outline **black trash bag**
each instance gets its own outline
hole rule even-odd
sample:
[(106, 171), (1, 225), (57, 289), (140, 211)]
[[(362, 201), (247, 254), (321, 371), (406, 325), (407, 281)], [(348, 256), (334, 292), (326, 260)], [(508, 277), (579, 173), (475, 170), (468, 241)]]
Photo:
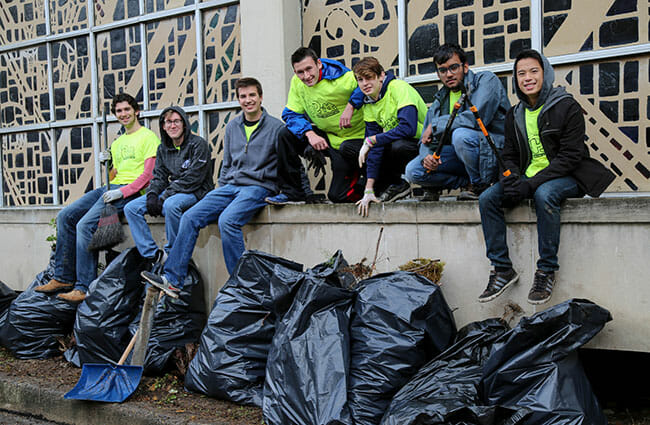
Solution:
[(10, 305), (14, 299), (18, 296), (17, 292), (7, 286), (4, 282), (0, 281), (0, 315), (3, 315)]
[(288, 260), (258, 251), (245, 251), (229, 279), (217, 295), (206, 326), (201, 336), (199, 348), (189, 367), (185, 377), (185, 386), (188, 390), (239, 403), (261, 407), (263, 386), (267, 357), (275, 330), (277, 316), (274, 307), (286, 311), (303, 276), (301, 265)]
[(264, 389), (263, 410), (264, 419), (268, 425), (310, 424), (321, 425), (352, 424), (347, 402), (349, 355), (349, 324), (354, 292), (341, 286), (349, 277), (336, 271), (347, 265), (339, 251), (330, 262), (315, 267), (307, 272), (290, 308), (278, 324), (268, 357)]
[(76, 356), (73, 351), (66, 355), (66, 359), (78, 367), (86, 363), (117, 363), (132, 336), (128, 329), (129, 325), (140, 310), (142, 305), (141, 299), (144, 289), (140, 273), (150, 264), (138, 252), (134, 247), (125, 250), (110, 263), (99, 277), (91, 283), (86, 299), (79, 306), (74, 324), (74, 334), (76, 342)]
[(350, 332), (351, 341), (350, 352), (351, 358), (348, 396), (350, 411), (355, 425), (371, 425), (378, 424), (395, 393), (427, 362), (446, 349), (453, 343), (456, 333), (456, 327), (452, 312), (447, 304), (440, 287), (421, 275), (403, 271), (376, 275), (359, 283), (353, 308)]
[[(162, 374), (174, 364), (170, 361), (176, 349), (184, 349), (186, 345), (198, 342), (206, 320), (204, 297), (204, 284), (196, 265), (190, 261), (186, 278), (178, 299), (163, 296), (157, 304), (143, 367), (145, 374), (152, 375)], [(138, 317), (130, 324), (130, 335), (135, 334), (139, 325), (145, 293), (140, 303)]]
[(509, 329), (506, 323), (498, 319), (488, 319), (484, 321), (471, 323), (459, 330), (454, 344), (422, 368), (394, 397), (382, 418), (381, 425), (447, 424), (452, 425), (470, 424), (491, 425), (510, 425), (521, 424), (530, 411), (526, 409), (510, 409), (497, 406), (484, 406), (478, 395), (483, 368), (495, 341)]
[(522, 318), (518, 325), (502, 337), (494, 346), (485, 367), (481, 386), (483, 401), (489, 405), (514, 406), (527, 407), (533, 411), (527, 423), (539, 425), (607, 424), (607, 420), (600, 407), (575, 351), (590, 340), (612, 319), (609, 311), (587, 300), (573, 299), (551, 307), (528, 318)]
[(59, 339), (71, 333), (77, 306), (57, 298), (57, 293), (47, 294), (36, 292), (34, 288), (48, 283), (54, 274), (54, 258), (52, 253), (47, 269), (38, 274), (27, 290), (14, 299), (7, 310), (0, 331), (0, 343), (15, 354), (18, 359), (41, 359), (53, 357), (61, 354)]

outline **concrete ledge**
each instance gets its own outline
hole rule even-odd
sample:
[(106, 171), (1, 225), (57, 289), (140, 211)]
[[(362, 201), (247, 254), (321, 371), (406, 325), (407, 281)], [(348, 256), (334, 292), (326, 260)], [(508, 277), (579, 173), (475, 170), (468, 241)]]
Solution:
[[(299, 262), (310, 267), (325, 260), (339, 248), (349, 262), (356, 263), (365, 258), (366, 265), (374, 258), (380, 226), (385, 228), (378, 253), (377, 272), (392, 271), (415, 257), (439, 258), (446, 263), (442, 281), (446, 299), (455, 312), (456, 323), (461, 326), (471, 321), (501, 316), (506, 302), (512, 301), (520, 305), (528, 315), (550, 306), (530, 306), (526, 301), (536, 268), (537, 254), (537, 236), (535, 211), (530, 202), (507, 212), (508, 230), (507, 237), (512, 261), (520, 276), (519, 283), (493, 302), (482, 304), (475, 300), (485, 287), (490, 267), (486, 255), (477, 202), (446, 201), (436, 202), (402, 202), (371, 206), (370, 218), (359, 217), (353, 204), (266, 207), (243, 229), (247, 248), (264, 251)], [(614, 319), (591, 343), (589, 347), (650, 352), (650, 324), (646, 318), (650, 305), (650, 263), (647, 259), (650, 236), (650, 196), (568, 200), (562, 208), (562, 236), (558, 255), (561, 267), (551, 303), (558, 303), (570, 298), (587, 298), (610, 310)], [(53, 231), (48, 224), (59, 208), (40, 208), (32, 209), (0, 208), (0, 223), (4, 244), (0, 244), (0, 279), (15, 289), (24, 289), (47, 264), (49, 245), (44, 239)], [(222, 255), (221, 241), (217, 224), (212, 224), (200, 232), (193, 256), (206, 283), (205, 302), (209, 310), (219, 289), (228, 279)], [(150, 220), (153, 235), (161, 247), (165, 239), (163, 219)], [(134, 246), (130, 238), (118, 248)]]
[[(51, 421), (68, 424), (85, 425), (94, 425), (98, 424), (107, 425), (149, 425), (168, 424), (172, 425), (189, 424), (204, 424), (204, 422), (190, 422), (186, 419), (175, 417), (162, 413), (153, 411), (150, 405), (144, 403), (130, 402), (122, 404), (103, 403), (63, 399), (64, 392), (58, 390), (42, 387), (30, 382), (15, 382), (16, 378), (0, 374), (0, 408), (15, 412), (39, 416)], [(210, 419), (210, 424), (225, 425), (222, 421)]]

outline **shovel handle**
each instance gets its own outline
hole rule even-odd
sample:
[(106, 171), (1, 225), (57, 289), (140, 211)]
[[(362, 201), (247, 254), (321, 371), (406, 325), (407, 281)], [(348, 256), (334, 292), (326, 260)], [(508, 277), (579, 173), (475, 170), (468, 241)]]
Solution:
[(137, 329), (130, 341), (118, 362), (118, 365), (123, 365), (133, 348), (137, 339), (138, 331)]

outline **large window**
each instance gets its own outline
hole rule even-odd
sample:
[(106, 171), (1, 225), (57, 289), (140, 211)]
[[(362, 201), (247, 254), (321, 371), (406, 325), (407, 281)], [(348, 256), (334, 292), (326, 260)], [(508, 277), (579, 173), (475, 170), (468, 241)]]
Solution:
[[(102, 184), (102, 173), (95, 155), (102, 149), (102, 117), (115, 93), (125, 92), (135, 96), (143, 109), (141, 117), (146, 125), (159, 134), (158, 117), (161, 110), (170, 105), (180, 105), (189, 113), (193, 131), (211, 142), (215, 162), (220, 162), (224, 127), (237, 108), (233, 83), (241, 76), (240, 55), (240, 10), (238, 1), (148, 0), (66, 0), (15, 0), (0, 13), (0, 131), (1, 144), (0, 206), (31, 206), (64, 204), (73, 201), (85, 192)], [(109, 113), (107, 134), (109, 143), (117, 137), (121, 127)]]

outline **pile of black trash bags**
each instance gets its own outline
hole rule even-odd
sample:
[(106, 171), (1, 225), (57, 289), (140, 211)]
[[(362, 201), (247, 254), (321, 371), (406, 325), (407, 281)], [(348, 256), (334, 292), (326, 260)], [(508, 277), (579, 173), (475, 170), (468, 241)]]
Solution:
[[(85, 363), (116, 363), (137, 329), (145, 292), (140, 273), (151, 265), (133, 247), (118, 254), (107, 266), (98, 278), (90, 284), (87, 298), (78, 306), (59, 299), (53, 294), (46, 294), (34, 291), (35, 287), (46, 283), (53, 277), (53, 264), (51, 260), (47, 269), (36, 276), (35, 280), (9, 306), (0, 318), (0, 344), (12, 351), (17, 358), (24, 359), (49, 358), (60, 354), (66, 338), (72, 331), (76, 345), (64, 352), (66, 360), (79, 367)], [(198, 341), (206, 320), (203, 285), (199, 272), (194, 265), (190, 264), (189, 272), (178, 300), (163, 296), (157, 305), (144, 366), (145, 373), (158, 374), (171, 368), (175, 351)]]
[(460, 424), (495, 425), (535, 424), (607, 424), (577, 357), (577, 348), (589, 341), (611, 318), (608, 311), (586, 300), (570, 300), (520, 321), (513, 330), (499, 318), (472, 323), (457, 332), (452, 313), (439, 287), (420, 275), (407, 272), (384, 273), (356, 283), (340, 251), (327, 262), (302, 272), (302, 265), (267, 254), (248, 250), (216, 299), (197, 352), (186, 373), (185, 386), (191, 391), (262, 408), (267, 425), (378, 424)]
[[(357, 283), (340, 251), (327, 262), (304, 271), (301, 264), (258, 251), (246, 251), (217, 297), (206, 324), (201, 276), (192, 264), (179, 300), (163, 297), (158, 304), (145, 364), (145, 373), (159, 373), (167, 369), (175, 350), (200, 339), (199, 349), (186, 371), (186, 389), (241, 404), (260, 406), (267, 425), (372, 425), (448, 424), (452, 425), (581, 424), (607, 424), (578, 358), (577, 349), (596, 335), (611, 318), (610, 312), (587, 300), (572, 299), (522, 320), (512, 329), (500, 319), (489, 319), (456, 329), (453, 314), (438, 286), (418, 274), (402, 271), (380, 274)], [(79, 308), (32, 289), (52, 278), (52, 264), (19, 296), (0, 284), (0, 343), (20, 358), (45, 358), (60, 354), (60, 340), (72, 331), (77, 344), (64, 355), (73, 364), (116, 362), (137, 328), (144, 292), (139, 273), (148, 265), (133, 248), (119, 254), (91, 285), (88, 296)]]

